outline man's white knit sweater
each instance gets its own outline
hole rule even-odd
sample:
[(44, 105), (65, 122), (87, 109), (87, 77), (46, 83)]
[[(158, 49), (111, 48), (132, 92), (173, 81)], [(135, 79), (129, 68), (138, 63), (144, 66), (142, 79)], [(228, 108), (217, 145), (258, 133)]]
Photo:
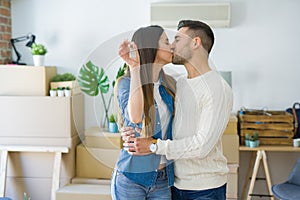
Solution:
[(210, 71), (193, 79), (180, 78), (177, 83), (177, 87), (175, 105), (176, 110), (173, 125), (173, 141), (169, 140), (158, 140), (157, 143), (158, 148), (156, 154), (166, 155), (167, 159), (174, 159), (175, 163), (175, 185), (178, 189), (191, 190), (201, 190), (215, 188), (222, 186), (227, 182), (227, 176), (228, 170), (227, 165), (227, 161), (223, 154), (221, 139), (228, 122), (232, 108), (233, 100), (232, 90), (223, 78), (215, 71)]

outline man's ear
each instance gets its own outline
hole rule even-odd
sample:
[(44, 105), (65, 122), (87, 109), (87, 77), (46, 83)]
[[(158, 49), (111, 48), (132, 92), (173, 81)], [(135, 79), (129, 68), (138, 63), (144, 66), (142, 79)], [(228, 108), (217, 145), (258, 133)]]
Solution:
[(193, 46), (195, 49), (200, 47), (202, 44), (201, 38), (200, 37), (197, 37), (193, 38)]

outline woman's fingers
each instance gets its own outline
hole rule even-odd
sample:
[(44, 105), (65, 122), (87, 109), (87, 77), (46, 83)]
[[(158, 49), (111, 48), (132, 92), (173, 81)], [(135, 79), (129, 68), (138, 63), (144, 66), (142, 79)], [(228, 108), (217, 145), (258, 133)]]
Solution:
[(127, 57), (129, 53), (130, 50), (128, 46), (129, 45), (129, 41), (123, 41), (120, 46), (119, 49), (119, 54), (124, 60), (124, 57)]

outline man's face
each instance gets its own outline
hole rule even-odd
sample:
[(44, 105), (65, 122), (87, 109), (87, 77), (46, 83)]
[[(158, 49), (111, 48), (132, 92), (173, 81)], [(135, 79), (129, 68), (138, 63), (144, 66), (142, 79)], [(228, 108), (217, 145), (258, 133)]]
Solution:
[(187, 35), (188, 27), (183, 27), (179, 29), (175, 37), (175, 39), (171, 47), (173, 51), (173, 56), (172, 63), (175, 64), (183, 64), (187, 63), (192, 56), (192, 50), (191, 52), (192, 42), (192, 38), (191, 38)]

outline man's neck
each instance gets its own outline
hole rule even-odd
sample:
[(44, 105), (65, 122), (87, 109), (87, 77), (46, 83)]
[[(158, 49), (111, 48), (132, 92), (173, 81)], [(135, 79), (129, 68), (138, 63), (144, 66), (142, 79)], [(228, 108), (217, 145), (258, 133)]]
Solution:
[(211, 71), (211, 69), (208, 64), (208, 61), (206, 60), (198, 60), (200, 59), (192, 61), (191, 61), (187, 63), (184, 65), (187, 71), (188, 77), (188, 79), (194, 78), (201, 75), (205, 74), (207, 72)]

